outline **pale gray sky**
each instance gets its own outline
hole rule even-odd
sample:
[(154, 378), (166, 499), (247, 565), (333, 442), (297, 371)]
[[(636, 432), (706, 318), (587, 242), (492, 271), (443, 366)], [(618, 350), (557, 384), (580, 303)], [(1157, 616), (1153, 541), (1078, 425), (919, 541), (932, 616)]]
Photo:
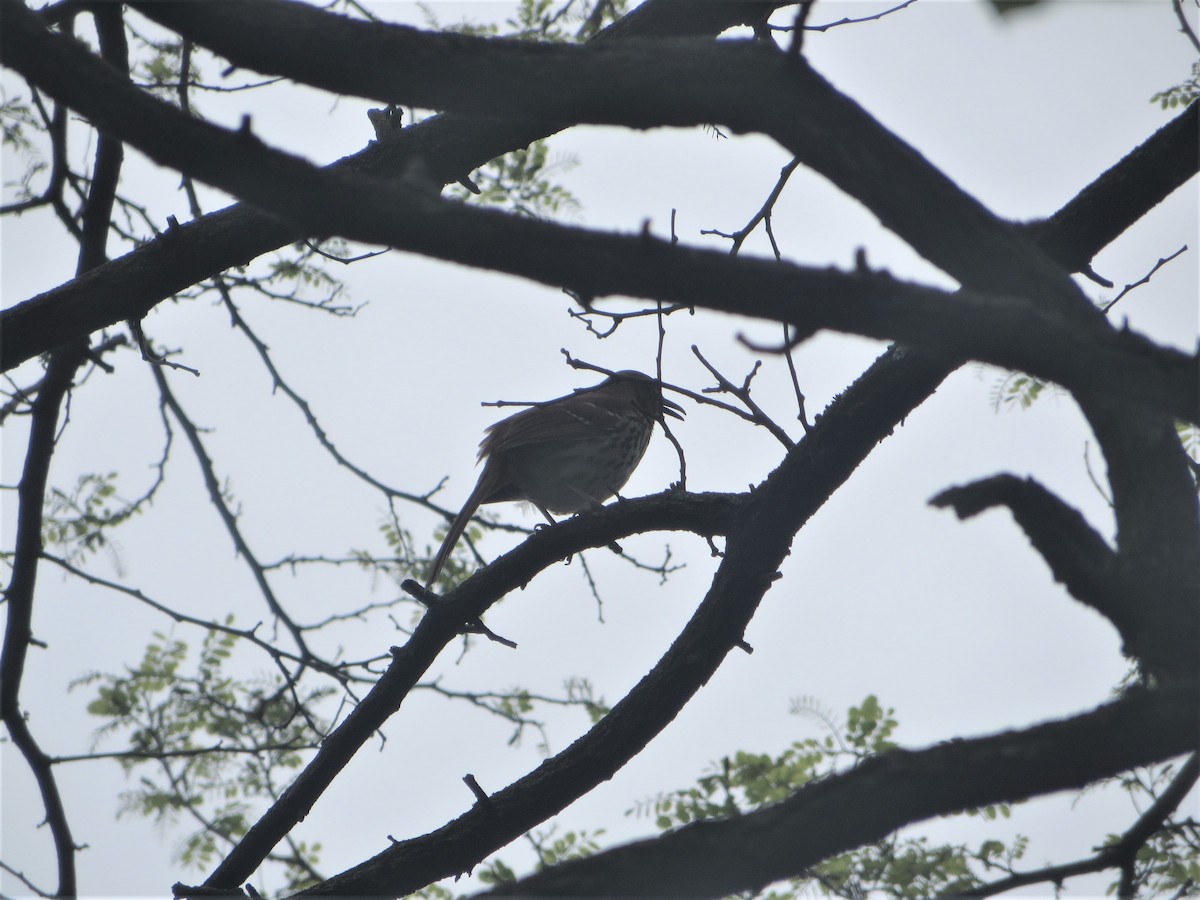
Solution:
[[(1028, 412), (994, 412), (995, 370), (964, 367), (875, 452), (797, 538), (791, 558), (746, 635), (756, 653), (734, 655), (672, 726), (622, 772), (559, 817), (562, 829), (605, 829), (608, 844), (653, 833), (653, 823), (623, 813), (651, 793), (686, 786), (714, 760), (739, 749), (779, 752), (791, 741), (823, 733), (815, 723), (786, 714), (790, 698), (809, 695), (839, 714), (871, 692), (898, 712), (900, 742), (911, 747), (1065, 716), (1102, 702), (1125, 671), (1114, 630), (1058, 587), (1007, 515), (996, 511), (965, 524), (926, 503), (944, 487), (1004, 471), (1037, 476), (1108, 534), (1112, 521), (1086, 470), (1104, 470), (1071, 399), (1049, 394)], [(1001, 22), (984, 3), (923, 0), (887, 19), (808, 35), (805, 50), (819, 70), (996, 212), (1019, 220), (1048, 215), (1170, 118), (1148, 98), (1187, 77), (1194, 54), (1165, 3), (1061, 2)], [(441, 498), (456, 507), (474, 484), (474, 450), (484, 427), (502, 415), (479, 401), (554, 397), (591, 380), (562, 366), (559, 347), (604, 366), (652, 369), (653, 327), (630, 325), (600, 344), (567, 316), (568, 299), (536, 284), (393, 252), (338, 271), (362, 312), (345, 322), (242, 296), (241, 309), (344, 454), (388, 483), (419, 492), (450, 476)], [(168, 373), (181, 402), (207, 433), (208, 449), (243, 510), (242, 527), (260, 559), (381, 547), (382, 499), (329, 461), (219, 308), (206, 301), (158, 306), (145, 329), (204, 374)], [(555, 568), (487, 614), (489, 626), (521, 643), (517, 651), (481, 644), (460, 661), (453, 647), (430, 673), (448, 687), (558, 689), (565, 678), (583, 674), (614, 702), (653, 665), (698, 603), (714, 568), (703, 540), (674, 535), (626, 541), (625, 548), (655, 560), (666, 543), (687, 566), (664, 587), (602, 551), (588, 556), (605, 599), (603, 625), (577, 565)], [(467, 708), (417, 694), (389, 724), (387, 745), (365, 747), (296, 833), (324, 845), (320, 867), (331, 874), (459, 814), (473, 802), (460, 780), (467, 771), (494, 792), (539, 762), (535, 738), (508, 749), (508, 726)], [(700, 129), (639, 132), (580, 127), (551, 141), (552, 152), (577, 155), (582, 163), (562, 180), (581, 200), (583, 226), (666, 234), (673, 207), (684, 243), (722, 247), (700, 229), (737, 230), (763, 202), (788, 156), (763, 137), (717, 139)], [(64, 693), (72, 678), (133, 663), (156, 629), (198, 645), (201, 634), (45, 567), (40, 576), (34, 632), (51, 647), (33, 652), (22, 695), (36, 735), (52, 755), (86, 751), (97, 723), (83, 713), (90, 692)], [(178, 435), (166, 489), (150, 511), (118, 532), (119, 573), (104, 554), (87, 567), (196, 615), (218, 617), (233, 609), (244, 626), (268, 616), (249, 575), (205, 498), (194, 461)], [(89, 895), (162, 895), (171, 882), (203, 879), (168, 860), (182, 832), (157, 833), (134, 815), (112, 820), (123, 778), (113, 763), (80, 763), (57, 771), (78, 841), (81, 889)], [(52, 471), (53, 484), (71, 486), (80, 473), (118, 471), (125, 496), (143, 491), (161, 443), (155, 389), (143, 365), (127, 352), (78, 392)], [(1121, 303), (1119, 315), (1155, 339), (1191, 349), (1197, 340), (1197, 190), (1190, 183), (1098, 257), (1094, 268), (1122, 286), (1186, 243), (1194, 248)], [(861, 246), (872, 264), (920, 281), (948, 283), (816, 175), (797, 171), (777, 209), (774, 227), (786, 256), (800, 262), (848, 267)], [(198, 103), (219, 121), (234, 125), (247, 110), (265, 139), (324, 163), (360, 149), (372, 136), (363, 101), (298, 90), (267, 106), (248, 93)], [(1066, 797), (1027, 805), (1007, 823), (937, 822), (922, 830), (944, 840), (1031, 835), (1030, 866), (1075, 858), (1133, 819), (1125, 797), (1093, 793), (1073, 812)], [(694, 410), (676, 432), (687, 451), (690, 488), (740, 490), (775, 467), (781, 450), (768, 435), (708, 410)], [(3, 303), (9, 305), (69, 279), (75, 256), (43, 213), (3, 222)], [(774, 333), (728, 317), (706, 314), (669, 320), (666, 378), (698, 390), (711, 382), (687, 350), (694, 342), (730, 376), (742, 376), (755, 359), (733, 337)], [(2, 859), (52, 886), (48, 839), (28, 772), (4, 743)], [(875, 357), (881, 344), (823, 334), (796, 353), (811, 418)], [(395, 592), (349, 572), (275, 576), (274, 587), (298, 621), (311, 621)], [(177, 177), (131, 154), (126, 191), (150, 199), (155, 217), (188, 215)], [(677, 477), (674, 451), (660, 436), (624, 493), (633, 496), (659, 490)], [(791, 416), (788, 376), (782, 362), (768, 359), (756, 383), (760, 403), (784, 422)], [(403, 638), (383, 621), (338, 632), (348, 658), (381, 652)], [(3, 433), (3, 484), (18, 481), (25, 425), (15, 421)], [(587, 728), (582, 714), (547, 715), (555, 752)], [(434, 4), (443, 21), (497, 16), (504, 4)], [(890, 4), (819, 3), (813, 22), (871, 14)], [(429, 543), (435, 517), (401, 507), (404, 526)], [(378, 5), (395, 21), (421, 21), (411, 5)], [(242, 671), (270, 673), (267, 657), (245, 650)], [(521, 872), (531, 856), (519, 845), (500, 855)], [(1104, 879), (1071, 885), (1070, 897), (1103, 892)], [(483, 544), (494, 555), (516, 543), (500, 533)], [(13, 497), (4, 493), (4, 535), (12, 535)], [(760, 234), (742, 252), (768, 254)], [(6, 149), (4, 178), (18, 171)]]

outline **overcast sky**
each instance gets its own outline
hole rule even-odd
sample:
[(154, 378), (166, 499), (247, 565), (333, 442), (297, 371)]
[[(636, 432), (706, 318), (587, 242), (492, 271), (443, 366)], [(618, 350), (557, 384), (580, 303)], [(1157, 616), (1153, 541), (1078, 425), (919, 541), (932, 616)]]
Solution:
[[(1068, 715), (1102, 703), (1126, 671), (1113, 628), (1058, 587), (1006, 513), (993, 512), (964, 524), (926, 504), (942, 488), (1002, 472), (1035, 476), (1111, 535), (1111, 515), (1093, 482), (1105, 469), (1072, 401), (1050, 392), (1029, 411), (995, 411), (992, 400), (1002, 373), (970, 365), (957, 372), (874, 453), (796, 539), (790, 560), (745, 636), (755, 654), (732, 654), (706, 688), (640, 757), (558, 819), (562, 828), (606, 829), (605, 843), (652, 834), (653, 822), (623, 814), (652, 793), (688, 786), (712, 761), (737, 750), (779, 752), (792, 741), (824, 734), (817, 722), (788, 715), (790, 698), (805, 696), (840, 714), (872, 692), (897, 712), (900, 742), (912, 748)], [(882, 20), (809, 34), (804, 48), (817, 69), (998, 214), (1020, 220), (1047, 216), (1170, 118), (1148, 98), (1187, 77), (1194, 55), (1166, 3), (1062, 2), (1001, 21), (985, 3), (922, 1)], [(559, 348), (604, 366), (652, 371), (656, 335), (648, 320), (599, 343), (569, 316), (566, 296), (518, 279), (392, 252), (336, 271), (361, 311), (345, 321), (241, 294), (240, 307), (343, 454), (387, 483), (420, 493), (449, 476), (440, 500), (456, 508), (473, 486), (476, 442), (499, 413), (480, 401), (555, 397), (594, 380), (563, 366)], [(207, 299), (160, 305), (144, 323), (150, 336), (203, 374), (167, 373), (235, 496), (244, 532), (261, 561), (362, 548), (382, 552), (383, 498), (331, 463), (220, 308)], [(458, 689), (530, 688), (554, 693), (568, 676), (587, 676), (614, 703), (655, 663), (703, 596), (715, 565), (702, 539), (648, 535), (622, 544), (652, 562), (666, 547), (687, 566), (663, 586), (602, 550), (587, 557), (603, 597), (603, 624), (577, 563), (552, 569), (487, 614), (489, 626), (520, 643), (518, 651), (483, 643), (462, 658), (452, 646), (429, 674)], [(330, 874), (462, 813), (474, 800), (459, 779), (469, 771), (488, 792), (501, 789), (540, 761), (535, 735), (510, 749), (508, 725), (463, 706), (418, 693), (389, 724), (387, 745), (367, 745), (295, 833), (324, 845), (320, 868)], [(583, 203), (576, 221), (591, 228), (668, 234), (674, 208), (680, 240), (699, 247), (724, 246), (701, 229), (738, 230), (760, 206), (789, 156), (763, 137), (721, 139), (702, 129), (640, 132), (580, 127), (551, 140), (552, 153), (580, 161), (561, 180)], [(198, 645), (201, 633), (43, 566), (33, 628), (49, 649), (32, 651), (22, 696), (35, 734), (49, 754), (85, 753), (98, 722), (83, 711), (92, 694), (65, 686), (88, 671), (116, 671), (136, 661), (156, 629)], [(113, 554), (93, 557), (86, 568), (197, 616), (219, 618), (232, 609), (243, 627), (269, 616), (204, 493), (196, 464), (177, 432), (167, 485), (150, 511), (120, 529)], [(82, 473), (117, 471), (124, 497), (145, 491), (162, 443), (154, 382), (134, 353), (122, 353), (75, 394), (51, 482), (69, 488)], [(157, 832), (133, 815), (111, 823), (124, 782), (115, 763), (80, 763), (57, 770), (80, 853), (80, 887), (86, 894), (163, 895), (170, 882), (203, 880), (169, 861), (182, 831)], [(1197, 193), (1191, 182), (1093, 261), (1120, 288), (1187, 243), (1191, 249), (1122, 302), (1117, 316), (1157, 340), (1192, 350), (1197, 339)], [(935, 285), (951, 284), (817, 176), (798, 170), (777, 207), (773, 228), (789, 260), (848, 268), (860, 247), (874, 266)], [(358, 150), (372, 137), (364, 100), (287, 90), (199, 98), (200, 110), (232, 126), (248, 111), (264, 139), (323, 164)], [(945, 841), (1032, 835), (1029, 867), (1076, 858), (1135, 817), (1124, 796), (1093, 792), (1072, 811), (1067, 797), (1026, 805), (1006, 823), (937, 822), (921, 830)], [(708, 409), (695, 409), (675, 431), (685, 447), (692, 490), (743, 490), (777, 465), (782, 449), (769, 435)], [(707, 313), (669, 319), (665, 377), (698, 391), (712, 383), (687, 348), (694, 343), (730, 377), (741, 378), (756, 359), (734, 336), (776, 337), (774, 328)], [(3, 302), (5, 307), (71, 278), (75, 249), (40, 212), (2, 222)], [(50, 843), (29, 774), (6, 742), (3, 746), (3, 860), (51, 888)], [(308, 570), (273, 578), (282, 601), (302, 623), (395, 595), (396, 588), (351, 573)], [(871, 362), (883, 344), (823, 334), (795, 354), (811, 417)], [(188, 217), (177, 175), (156, 168), (130, 152), (124, 191), (146, 201), (156, 221)], [(316, 642), (351, 659), (379, 653), (404, 638), (382, 618)], [(799, 436), (785, 365), (768, 357), (755, 384), (757, 400)], [(657, 492), (678, 477), (674, 451), (659, 435), (624, 494)], [(3, 435), (3, 484), (19, 481), (26, 422), (8, 420)], [(549, 714), (551, 751), (559, 751), (588, 726), (582, 713)], [(442, 21), (503, 17), (506, 4), (433, 4)], [(820, 3), (811, 22), (869, 15), (891, 4)], [(403, 523), (423, 546), (432, 541), (435, 516), (402, 506)], [(422, 23), (413, 5), (377, 4), (394, 21)], [(245, 650), (239, 671), (269, 674), (269, 659)], [(11, 548), (14, 495), (2, 494), (5, 547)], [(1104, 878), (1071, 885), (1068, 897), (1104, 892)], [(485, 540), (484, 552), (498, 555), (516, 542), (502, 533)], [(500, 854), (521, 873), (532, 864), (525, 848)], [(5, 147), (5, 182), (21, 171)], [(759, 234), (742, 252), (770, 254)], [(27, 385), (37, 368), (26, 364), (13, 379)], [(208, 211), (229, 201), (204, 191)], [(496, 510), (531, 526), (516, 506)], [(26, 88), (5, 72), (9, 94)], [(23, 893), (5, 874), (3, 892)], [(1085, 282), (1090, 297), (1113, 295)]]

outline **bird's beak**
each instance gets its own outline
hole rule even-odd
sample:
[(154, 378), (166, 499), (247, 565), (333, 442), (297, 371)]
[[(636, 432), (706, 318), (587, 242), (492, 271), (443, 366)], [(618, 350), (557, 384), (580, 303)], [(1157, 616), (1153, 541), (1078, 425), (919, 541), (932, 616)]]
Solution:
[(683, 421), (684, 415), (684, 408), (670, 399), (662, 398), (662, 413)]

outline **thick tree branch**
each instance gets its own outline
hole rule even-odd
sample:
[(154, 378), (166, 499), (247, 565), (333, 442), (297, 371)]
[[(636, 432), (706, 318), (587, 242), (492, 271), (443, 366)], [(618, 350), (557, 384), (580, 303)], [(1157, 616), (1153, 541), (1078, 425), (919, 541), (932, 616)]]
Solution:
[(47, 822), (53, 837), (58, 864), (58, 896), (75, 896), (74, 843), (58, 787), (48, 759), (33, 736), (20, 705), (19, 694), (29, 645), (33, 641), (32, 618), (35, 585), (41, 548), (42, 509), (61, 406), (77, 369), (84, 362), (87, 346), (81, 338), (78, 343), (53, 353), (32, 410), (30, 432), (23, 473), (18, 489), (18, 514), (11, 578), (6, 593), (7, 619), (0, 659), (0, 715), (12, 740), (30, 768), (41, 794)]
[[(203, 8), (188, 5), (136, 4), (145, 14), (203, 44), (237, 64), (344, 93), (361, 94), (385, 101), (496, 114), (520, 109), (543, 109), (570, 96), (572, 117), (580, 114), (575, 98), (593, 92), (582, 83), (603, 81), (606, 97), (622, 91), (616, 71), (632, 81), (646, 72), (643, 63), (610, 66), (592, 48), (560, 47), (424, 32), (401, 26), (374, 26), (297, 3), (274, 0), (252, 4), (242, 2), (210, 4)], [(1200, 108), (1193, 105), (1132, 154), (1114, 166), (1051, 218), (1027, 226), (1044, 251), (1069, 271), (1083, 271), (1098, 250), (1115, 240), (1127, 226), (1194, 175), (1200, 150)], [(276, 40), (264, 43), (255, 37), (269, 25)], [(711, 77), (737, 83), (737, 73), (713, 73)], [(637, 53), (636, 46), (610, 48), (619, 53)], [(580, 64), (585, 58), (604, 74), (596, 74)], [(712, 84), (697, 89), (711, 95)], [(628, 106), (628, 98), (613, 101)]]
[(1138, 852), (1171, 815), (1194, 786), (1200, 773), (1200, 762), (1194, 752), (1181, 767), (1169, 786), (1123, 835), (1114, 843), (1104, 846), (1095, 856), (1075, 862), (1021, 873), (957, 894), (958, 897), (990, 897), (1024, 886), (1043, 883), (1061, 885), (1065, 879), (1083, 874), (1130, 866), (1134, 863)]
[[(781, 466), (745, 500), (727, 540), (725, 557), (700, 608), (661, 661), (595, 728), (559, 755), (442, 828), (420, 837), (398, 843), (378, 856), (309, 890), (310, 894), (402, 894), (469, 868), (609, 777), (670, 722), (738, 641), (785, 554), (793, 535), (905, 415), (931, 393), (946, 371), (914, 351), (898, 357), (889, 352), (829, 407), (805, 439), (790, 451)], [(537, 534), (510, 557), (576, 523), (572, 520)], [(471, 578), (494, 577), (499, 561)], [(466, 584), (447, 597), (447, 603), (459, 596)]]
[(968, 518), (996, 505), (1006, 506), (1053, 573), (1074, 597), (1108, 618), (1122, 636), (1125, 652), (1153, 673), (1195, 677), (1197, 665), (1195, 643), (1200, 632), (1199, 585), (1200, 561), (1194, 527), (1195, 505), (1184, 465), (1148, 467), (1142, 464), (1147, 454), (1137, 436), (1160, 432), (1155, 442), (1165, 453), (1183, 455), (1169, 423), (1147, 422), (1125, 415), (1114, 429), (1093, 413), (1091, 418), (1110, 460), (1110, 480), (1117, 500), (1119, 552), (1113, 551), (1080, 514), (1034, 480), (1001, 475), (942, 492), (931, 501), (935, 506), (952, 506), (959, 518)]
[[(5, 370), (57, 345), (65, 333), (84, 334), (129, 319), (141, 319), (155, 304), (222, 270), (241, 265), (269, 251), (307, 236), (303, 231), (247, 204), (237, 204), (192, 223), (176, 227), (89, 276), (0, 314), (0, 366)], [(445, 185), (491, 159), (554, 132), (561, 126), (550, 123), (524, 123), (446, 114), (427, 119), (332, 165), (330, 169), (400, 177), (418, 157), (434, 179)], [(596, 39), (625, 39), (638, 36), (714, 34), (734, 25), (763, 16), (780, 3), (709, 0), (700, 6), (688, 0), (650, 0), (598, 35)], [(19, 15), (25, 11), (16, 2), (10, 5)]]
[[(116, 136), (101, 133), (97, 142), (96, 157), (87, 199), (83, 210), (78, 275), (107, 263), (106, 246), (125, 148)], [(100, 41), (102, 57), (112, 69), (118, 82), (131, 88), (128, 76), (128, 49), (121, 10), (108, 8), (94, 10), (94, 17)]]
[(773, 881), (797, 875), (822, 860), (887, 836), (900, 827), (939, 815), (1000, 802), (1012, 802), (1060, 790), (1079, 788), (1115, 772), (1168, 759), (1196, 749), (1200, 697), (1194, 684), (1155, 692), (1139, 691), (1084, 715), (974, 740), (957, 740), (916, 752), (897, 750), (872, 758), (852, 770), (805, 787), (780, 804), (732, 819), (697, 823), (655, 839), (634, 843), (555, 867), (496, 890), (491, 895), (554, 896), (668, 896), (713, 897), (762, 888)]
[[(0, 334), (0, 364), (8, 368), (49, 347), (67, 329), (91, 331), (127, 318), (138, 318), (159, 300), (217, 271), (248, 260), (301, 235), (300, 229), (286, 226), (240, 204), (178, 229), (109, 265), (85, 282), (72, 282), (5, 313)], [(396, 140), (374, 146), (335, 165), (334, 170), (399, 173), (415, 153), (425, 159), (436, 178), (451, 182), (461, 170), (479, 164), (489, 156), (523, 144), (543, 132), (531, 126), (500, 122), (473, 122), (451, 115), (438, 117), (400, 132)], [(1131, 153), (1107, 181), (1128, 184), (1147, 182), (1143, 203), (1135, 210), (1120, 202), (1110, 209), (1096, 202), (1086, 222), (1112, 222), (1123, 228), (1132, 222), (1116, 213), (1140, 213), (1163, 197), (1173, 185), (1146, 180), (1160, 169), (1162, 147), (1184, 170), (1179, 179), (1196, 170), (1196, 155), (1185, 152), (1193, 133), (1181, 116), (1179, 127), (1169, 126), (1145, 144), (1161, 150)], [(660, 2), (641, 6), (634, 15), (641, 20), (680, 14), (686, 4)], [(1060, 218), (1050, 231), (1061, 241), (1073, 225), (1081, 225), (1080, 216)], [(716, 15), (727, 4), (707, 3), (697, 9)], [(1112, 198), (1112, 191), (1095, 191), (1093, 197)], [(634, 30), (622, 19), (620, 31), (624, 34)], [(1094, 236), (1083, 243), (1096, 250)], [(681, 16), (683, 20), (696, 13), (691, 8)]]
[[(60, 898), (76, 895), (75, 845), (51, 762), (33, 736), (20, 705), (20, 692), (29, 644), (33, 641), (32, 616), (36, 581), (42, 546), (43, 507), (62, 406), (78, 369), (89, 357), (86, 334), (67, 335), (51, 355), (37, 395), (31, 405), (31, 424), (23, 471), (18, 488), (18, 517), (10, 583), (4, 597), (7, 603), (7, 625), (0, 654), (0, 715), (13, 742), (29, 766), (40, 791), (48, 826), (54, 842)], [(120, 141), (110, 135), (101, 135), (97, 143), (93, 176), (82, 215), (77, 275), (102, 264), (107, 259), (105, 251), (112, 208), (124, 155)], [(112, 5), (93, 12), (101, 51), (119, 82), (128, 78), (128, 53), (121, 7)]]
[[(249, 2), (210, 2), (194, 9), (164, 9), (152, 2), (134, 4), (140, 13), (228, 59), (236, 66), (283, 77), (333, 92), (426, 109), (449, 109), (480, 116), (535, 118), (550, 121), (575, 121), (572, 98), (588, 93), (613, 90), (625, 100), (655, 77), (654, 67), (644, 70), (649, 50), (701, 52), (702, 56), (687, 72), (701, 73), (715, 58), (703, 58), (704, 39), (673, 40), (671, 36), (634, 37), (621, 41), (593, 41), (586, 45), (539, 42), (510, 38), (479, 37), (453, 32), (432, 32), (410, 27), (355, 19), (291, 0), (261, 0)], [(622, 123), (640, 127), (662, 124), (695, 124), (687, 121), (658, 122), (659, 113), (636, 106), (625, 111)], [(684, 87), (682, 93), (693, 97), (709, 91), (714, 83), (736, 74), (736, 64), (720, 66), (721, 74), (700, 75), (707, 83), (696, 93)], [(259, 40), (266, 28), (274, 34), (271, 43)], [(585, 101), (590, 118), (598, 107)], [(745, 45), (764, 48), (768, 45), (751, 41)]]
[(1132, 601), (1141, 604), (1136, 634), (1124, 635), (1134, 653), (1148, 663), (1153, 674), (1190, 679), (1200, 678), (1200, 655), (1196, 651), (1196, 639), (1200, 632), (1200, 509), (1188, 458), (1171, 420), (1083, 393), (1077, 398), (1105, 456), (1117, 525), (1118, 583), (1137, 586)]
[(1124, 158), (1110, 168), (1049, 218), (1025, 226), (1044, 251), (1069, 272), (1083, 271), (1098, 252), (1118, 237), (1123, 231), (1196, 174), (1200, 151), (1200, 104), (1192, 104)]
[[(1094, 308), (1078, 306), (1074, 286), (1038, 261), (1038, 254), (928, 166), (871, 121), (880, 159), (914, 170), (930, 186), (955, 199), (949, 218), (967, 229), (990, 231), (993, 247), (1011, 268), (991, 270), (947, 256), (931, 220), (908, 223), (916, 243), (931, 243), (948, 270), (985, 271), (993, 289), (1026, 289), (1036, 302), (964, 294), (955, 298), (878, 274), (847, 275), (675, 247), (664, 241), (593, 233), (435, 200), (395, 183), (319, 170), (297, 158), (269, 149), (243, 133), (234, 134), (191, 119), (166, 104), (134, 91), (115, 98), (112, 85), (94, 84), (100, 91), (75, 87), (103, 79), (103, 71), (93, 70), (89, 79), (55, 77), (60, 69), (95, 66), (88, 54), (33, 28), (16, 36), (40, 46), (5, 52), (30, 78), (45, 78), (49, 92), (64, 92), (95, 121), (122, 134), (155, 159), (235, 192), (306, 226), (567, 286), (584, 295), (625, 294), (699, 305), (789, 322), (805, 333), (824, 327), (921, 344), (951, 359), (974, 358), (1052, 378), (1073, 389), (1111, 391), (1189, 420), (1200, 420), (1200, 367), (1196, 359), (1115, 329)], [(841, 107), (851, 106), (809, 70), (800, 83)], [(855, 184), (859, 178), (839, 163), (835, 168)], [(884, 190), (884, 206), (894, 207), (897, 197)], [(727, 289), (736, 280), (743, 290)]]
[[(205, 882), (205, 888), (232, 888), (249, 878), (268, 853), (307, 813), (334, 778), (378, 728), (399, 709), (401, 703), (445, 646), (458, 637), (465, 623), (478, 619), (494, 601), (527, 583), (540, 570), (558, 560), (588, 548), (604, 546), (624, 536), (649, 530), (688, 530), (708, 536), (727, 533), (746, 504), (739, 495), (667, 494), (612, 505), (594, 513), (583, 514), (533, 535), (519, 547), (478, 572), (428, 610), (406, 645), (393, 651), (393, 660), (384, 674), (342, 724), (324, 740), (316, 756), (263, 817), (251, 829)], [(464, 858), (458, 871), (468, 868), (481, 857)], [(563, 806), (574, 797), (563, 797)]]
[(1126, 653), (1138, 659), (1161, 651), (1161, 642), (1144, 640), (1146, 630), (1155, 631), (1153, 619), (1158, 617), (1128, 584), (1119, 579), (1118, 556), (1079, 513), (1032, 478), (1022, 479), (1012, 475), (998, 475), (987, 479), (944, 491), (929, 501), (935, 506), (952, 507), (960, 519), (970, 518), (994, 506), (1005, 506), (1050, 568), (1055, 580), (1064, 584), (1072, 596), (1096, 610), (1112, 622), (1124, 640)]
[[(720, 122), (735, 130), (768, 134), (869, 208), (912, 247), (966, 285), (1005, 290), (1040, 278), (1042, 290), (1060, 293), (1064, 303), (1081, 300), (1035, 250), (896, 137), (886, 132), (860, 107), (815, 75), (804, 60), (778, 51), (768, 42), (661, 41), (555, 45), (422, 32), (408, 27), (366, 24), (287, 0), (261, 0), (257, 3), (219, 3), (202, 9), (144, 4), (144, 13), (238, 63), (329, 89), (395, 103), (497, 116), (567, 120), (643, 128)], [(992, 241), (988, 254), (1032, 267), (1032, 274), (986, 272), (977, 262), (980, 254), (964, 248)], [(268, 48), (253, 37), (268, 26), (277, 38)]]

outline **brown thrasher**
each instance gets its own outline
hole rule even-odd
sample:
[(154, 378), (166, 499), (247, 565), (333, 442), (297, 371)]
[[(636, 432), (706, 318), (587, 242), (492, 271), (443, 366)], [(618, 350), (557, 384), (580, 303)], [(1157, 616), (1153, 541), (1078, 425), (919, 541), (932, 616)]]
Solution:
[(599, 506), (623, 487), (644, 455), (656, 421), (664, 424), (664, 414), (682, 419), (682, 407), (662, 396), (660, 382), (642, 373), (629, 370), (617, 372), (598, 385), (525, 409), (488, 427), (477, 457), (486, 461), (477, 484), (453, 522), (429, 570), (425, 587), (433, 585), (479, 504), (521, 500), (531, 502), (553, 524), (550, 513), (574, 513)]

